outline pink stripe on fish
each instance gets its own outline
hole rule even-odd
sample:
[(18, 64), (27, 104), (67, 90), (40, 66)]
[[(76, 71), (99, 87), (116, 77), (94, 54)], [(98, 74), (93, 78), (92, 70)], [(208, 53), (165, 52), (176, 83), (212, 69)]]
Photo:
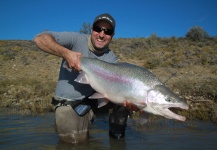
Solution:
[(133, 83), (133, 80), (130, 79), (125, 76), (124, 76), (120, 74), (116, 74), (118, 73), (114, 74), (114, 73), (103, 68), (95, 68), (94, 66), (93, 71), (94, 71), (96, 75), (104, 79), (105, 80), (112, 82), (118, 83), (116, 82), (127, 83)]

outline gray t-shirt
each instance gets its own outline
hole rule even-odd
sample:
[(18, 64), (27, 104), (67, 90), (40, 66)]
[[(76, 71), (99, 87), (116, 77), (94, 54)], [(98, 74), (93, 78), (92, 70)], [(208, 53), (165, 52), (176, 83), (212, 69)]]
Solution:
[[(108, 62), (112, 63), (116, 63), (117, 62), (117, 58), (113, 52), (109, 49), (106, 50), (106, 52), (100, 55), (94, 54), (88, 47), (88, 39), (89, 35), (82, 34), (73, 32), (42, 32), (52, 35), (56, 41), (57, 42), (61, 45), (73, 51), (80, 52), (82, 53), (83, 57), (88, 57), (95, 58)], [(72, 100), (82, 100), (82, 99), (91, 95), (95, 92), (88, 84), (82, 84), (74, 81), (76, 77), (80, 74), (76, 71), (70, 71), (63, 67), (63, 64), (65, 64), (65, 60), (63, 58), (60, 68), (59, 79), (56, 87), (55, 96), (56, 97), (63, 99)]]

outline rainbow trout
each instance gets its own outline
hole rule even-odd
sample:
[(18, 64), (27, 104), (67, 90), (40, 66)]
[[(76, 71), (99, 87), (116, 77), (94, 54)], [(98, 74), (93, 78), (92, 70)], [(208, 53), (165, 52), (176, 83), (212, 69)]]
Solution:
[(116, 104), (122, 105), (124, 101), (128, 100), (139, 108), (151, 114), (163, 116), (170, 119), (174, 119), (182, 121), (185, 121), (185, 117), (174, 113), (168, 108), (174, 108), (178, 107), (182, 109), (188, 109), (187, 103), (177, 95), (167, 88), (155, 75), (145, 68), (137, 66), (132, 64), (126, 63), (119, 63), (115, 64), (109, 63), (96, 59), (83, 57), (80, 62), (80, 65), (82, 70), (78, 76), (74, 81), (85, 84), (89, 84), (97, 92), (88, 98), (99, 99), (107, 99), (112, 102)]

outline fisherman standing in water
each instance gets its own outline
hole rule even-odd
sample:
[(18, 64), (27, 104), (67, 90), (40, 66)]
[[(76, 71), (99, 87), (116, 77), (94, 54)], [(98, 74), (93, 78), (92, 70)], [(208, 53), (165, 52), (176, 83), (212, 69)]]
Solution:
[[(59, 79), (56, 88), (55, 95), (52, 102), (55, 106), (55, 110), (56, 124), (57, 130), (59, 137), (63, 142), (72, 143), (78, 143), (84, 141), (88, 139), (89, 128), (95, 111), (97, 107), (97, 100), (89, 100), (88, 97), (96, 92), (89, 86), (91, 85), (77, 83), (74, 80), (79, 73), (80, 69), (80, 57), (86, 57), (95, 58), (111, 63), (117, 63), (117, 58), (113, 52), (109, 48), (109, 44), (110, 44), (115, 33), (115, 29), (116, 23), (113, 17), (109, 14), (99, 14), (95, 19), (92, 25), (91, 31), (91, 35), (80, 34), (73, 32), (52, 32), (48, 31), (40, 33), (34, 38), (34, 41), (38, 47), (44, 51), (49, 53), (63, 58), (62, 63), (60, 67)], [(108, 104), (113, 110), (109, 117), (109, 136), (116, 138), (121, 138), (125, 136), (125, 132), (127, 119), (130, 111), (134, 110), (138, 110), (135, 104), (131, 104), (127, 99), (123, 104), (123, 106), (112, 104)], [(71, 71), (63, 66), (67, 64)]]

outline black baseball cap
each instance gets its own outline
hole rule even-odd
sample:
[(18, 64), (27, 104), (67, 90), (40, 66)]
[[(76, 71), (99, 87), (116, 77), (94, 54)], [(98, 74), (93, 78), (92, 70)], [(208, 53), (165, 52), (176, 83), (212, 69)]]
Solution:
[(105, 21), (108, 22), (112, 27), (114, 31), (115, 29), (116, 24), (114, 19), (110, 14), (106, 13), (102, 14), (101, 14), (96, 17), (93, 23), (93, 26), (96, 22), (101, 21)]

